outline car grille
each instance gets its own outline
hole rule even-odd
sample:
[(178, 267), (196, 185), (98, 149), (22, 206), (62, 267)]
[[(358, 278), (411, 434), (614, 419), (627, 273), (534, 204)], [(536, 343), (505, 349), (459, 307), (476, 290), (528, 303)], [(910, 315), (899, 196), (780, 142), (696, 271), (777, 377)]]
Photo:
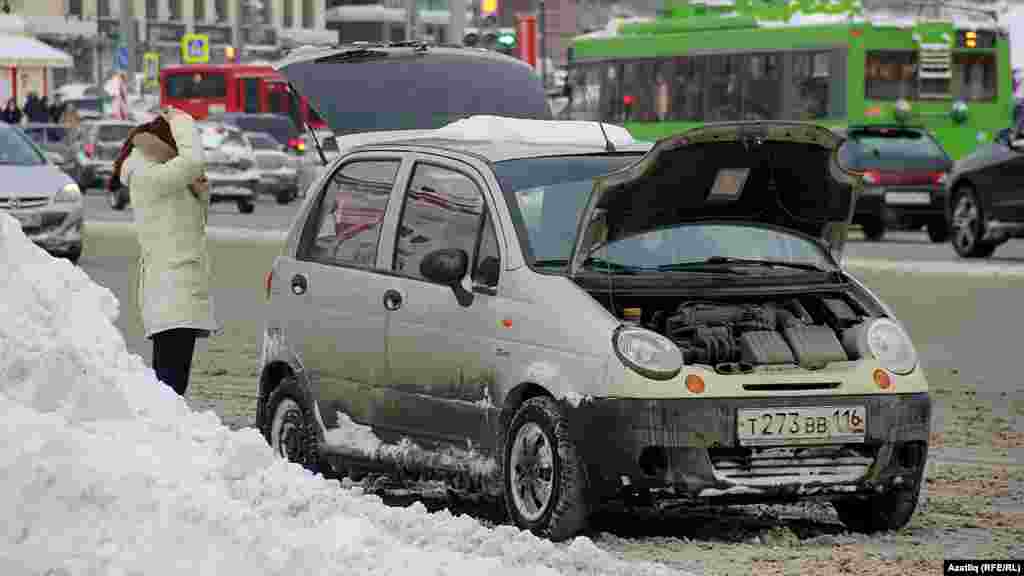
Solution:
[(853, 483), (863, 477), (874, 462), (876, 449), (861, 445), (857, 450), (843, 446), (814, 446), (802, 448), (789, 447), (781, 448), (741, 449), (720, 448), (708, 450), (716, 478), (735, 484), (753, 488), (799, 483), (818, 482), (832, 484)]
[(43, 206), (49, 202), (49, 198), (45, 196), (29, 197), (20, 197), (16, 199), (10, 197), (0, 196), (0, 209), (28, 209)]

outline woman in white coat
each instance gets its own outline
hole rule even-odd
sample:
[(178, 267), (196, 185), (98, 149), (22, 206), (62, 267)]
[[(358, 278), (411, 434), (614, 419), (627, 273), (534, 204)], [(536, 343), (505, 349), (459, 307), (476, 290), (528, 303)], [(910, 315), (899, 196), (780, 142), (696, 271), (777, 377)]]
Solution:
[(137, 291), (146, 337), (153, 340), (153, 367), (158, 378), (183, 396), (187, 389), (196, 337), (206, 337), (218, 330), (209, 289), (211, 268), (207, 245), (206, 226), (209, 203), (209, 191), (205, 181), (202, 145), (193, 119), (186, 113), (172, 108), (164, 111), (152, 121), (138, 126), (130, 133), (115, 164), (110, 186), (115, 191), (122, 185), (128, 185), (141, 253)]

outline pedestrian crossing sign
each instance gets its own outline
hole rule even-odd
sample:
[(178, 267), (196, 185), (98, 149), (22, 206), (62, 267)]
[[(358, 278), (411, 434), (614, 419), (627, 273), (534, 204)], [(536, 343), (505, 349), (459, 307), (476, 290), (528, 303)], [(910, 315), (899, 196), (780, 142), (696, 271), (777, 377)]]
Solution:
[(208, 63), (209, 59), (209, 39), (207, 35), (199, 34), (185, 34), (181, 39), (182, 62), (186, 64), (201, 64)]

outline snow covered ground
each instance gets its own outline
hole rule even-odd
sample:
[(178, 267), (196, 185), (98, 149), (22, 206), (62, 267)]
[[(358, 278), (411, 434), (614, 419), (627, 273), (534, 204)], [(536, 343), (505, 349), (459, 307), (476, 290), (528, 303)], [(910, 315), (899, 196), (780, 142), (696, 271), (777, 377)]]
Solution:
[(400, 509), (383, 505), (380, 500), (276, 458), (255, 429), (229, 430), (212, 412), (196, 413), (156, 378), (140, 357), (130, 354), (114, 324), (120, 304), (110, 291), (93, 283), (82, 270), (48, 255), (27, 240), (15, 220), (0, 212), (0, 415), (0, 546), (0, 574), (7, 576), (55, 574), (153, 575), (208, 574), (434, 574), (501, 575), (524, 574), (678, 574), (659, 564), (625, 562), (598, 548), (587, 537), (557, 545), (508, 526), (491, 529), (468, 517), (428, 512), (419, 504)]

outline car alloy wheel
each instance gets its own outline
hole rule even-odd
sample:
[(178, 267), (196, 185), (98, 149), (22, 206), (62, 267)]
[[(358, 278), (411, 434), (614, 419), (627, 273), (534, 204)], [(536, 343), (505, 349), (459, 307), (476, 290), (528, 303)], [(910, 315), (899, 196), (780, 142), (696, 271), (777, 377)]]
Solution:
[(952, 213), (952, 242), (955, 250), (960, 256), (969, 258), (978, 257), (986, 257), (992, 254), (995, 248), (994, 244), (986, 243), (982, 240), (984, 229), (984, 218), (974, 192), (970, 187), (961, 188)]
[(290, 461), (300, 463), (304, 461), (306, 439), (305, 438), (305, 429), (302, 412), (297, 402), (290, 398), (284, 398), (278, 403), (273, 416), (271, 426), (271, 446), (278, 455)]
[(536, 522), (550, 506), (554, 487), (554, 461), (550, 441), (535, 422), (526, 422), (517, 432), (511, 449), (510, 468), (512, 491), (511, 495), (517, 511), (525, 520)]

